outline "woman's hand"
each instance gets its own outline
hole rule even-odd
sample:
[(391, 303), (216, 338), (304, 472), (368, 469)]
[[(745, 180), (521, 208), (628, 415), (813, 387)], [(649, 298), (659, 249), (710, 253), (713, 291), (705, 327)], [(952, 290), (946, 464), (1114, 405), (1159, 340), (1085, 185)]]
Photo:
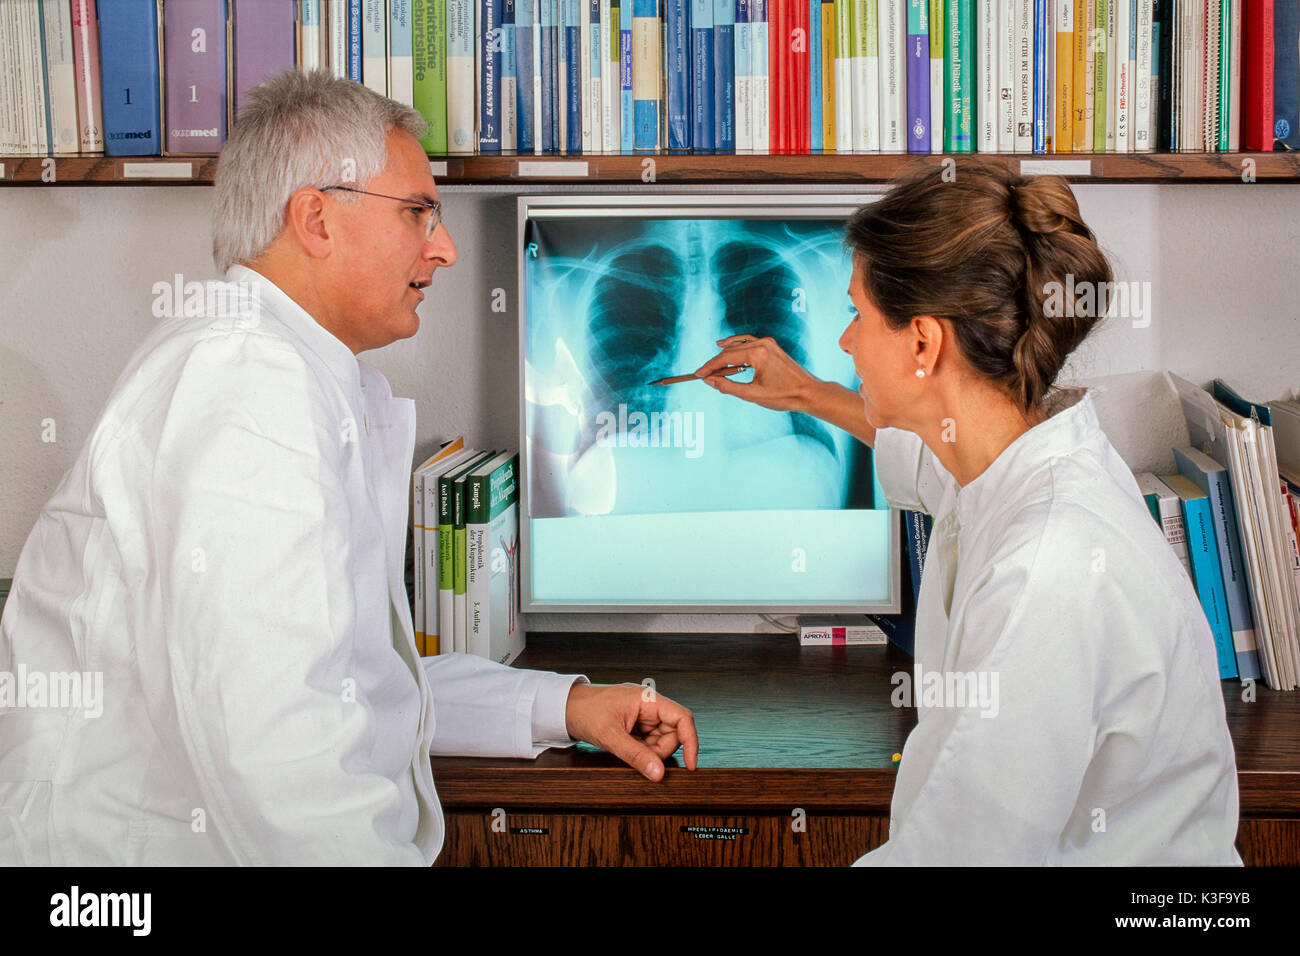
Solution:
[[(773, 410), (808, 414), (847, 431), (869, 446), (874, 444), (876, 429), (866, 418), (863, 400), (857, 392), (835, 383), (816, 378), (794, 360), (771, 337), (757, 338), (751, 335), (740, 334), (719, 340), (720, 353), (694, 373), (722, 393), (735, 396)], [(749, 365), (755, 369), (751, 382), (741, 383), (713, 373), (729, 365)]]
[[(716, 342), (723, 350), (694, 373), (722, 393), (735, 396), (776, 411), (809, 411), (810, 395), (821, 382), (795, 361), (770, 337), (759, 338), (741, 333)], [(713, 373), (729, 365), (748, 365), (754, 369), (753, 379), (743, 384)]]

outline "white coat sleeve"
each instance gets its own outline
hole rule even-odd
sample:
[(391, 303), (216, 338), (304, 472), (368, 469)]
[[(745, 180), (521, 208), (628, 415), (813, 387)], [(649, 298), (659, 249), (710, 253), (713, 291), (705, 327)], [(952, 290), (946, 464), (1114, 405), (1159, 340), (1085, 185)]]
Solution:
[[(339, 431), (301, 355), (266, 335), (206, 339), (185, 357), (160, 436), (151, 489), (155, 507), (149, 532), (156, 553), (171, 687), (149, 690), (174, 696), (181, 736), (205, 800), (207, 826), (216, 827), (240, 864), (362, 863), (424, 865), (419, 849), (398, 833), (400, 794), (394, 780), (370, 765), (376, 739), (394, 730), (377, 722), (372, 704), (359, 689), (352, 699), (342, 689), (356, 685), (357, 602), (349, 572), (355, 548), (362, 546), (350, 532), (351, 507), (342, 476)], [(418, 717), (412, 714), (412, 751)]]
[(878, 479), (891, 506), (933, 515), (938, 508), (946, 489), (954, 480), (915, 433), (897, 428), (882, 428), (877, 431), (873, 449)]
[(565, 747), (574, 743), (567, 733), (565, 714), (569, 690), (575, 681), (587, 681), (582, 675), (564, 675), (513, 668), (471, 654), (448, 654), (421, 658), (434, 700), (435, 732), (430, 749), (432, 754), (532, 758), (552, 746)]
[[(983, 679), (988, 692), (967, 694), (974, 706), (954, 707), (953, 698), (925, 711), (907, 741), (898, 770), (889, 841), (858, 860), (857, 865), (1042, 865), (1067, 829), (1086, 832), (1088, 821), (1077, 815), (1115, 808), (1075, 808), (1075, 804), (1096, 748), (1098, 729), (1097, 635), (1109, 625), (1121, 626), (1122, 614), (1111, 620), (1086, 606), (1091, 598), (1081, 588), (1068, 586), (1074, 564), (1063, 561), (1044, 574), (1019, 565), (991, 569), (973, 593), (960, 632), (949, 640), (980, 648), (961, 669), (928, 676), (943, 681), (963, 679), (968, 690)], [(927, 676), (919, 673), (912, 689), (918, 705), (925, 699)]]

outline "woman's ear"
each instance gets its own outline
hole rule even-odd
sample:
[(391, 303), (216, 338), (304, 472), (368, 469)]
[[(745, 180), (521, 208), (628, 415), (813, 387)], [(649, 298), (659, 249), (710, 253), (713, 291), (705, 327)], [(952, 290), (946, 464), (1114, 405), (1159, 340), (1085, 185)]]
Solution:
[(947, 338), (948, 330), (941, 319), (929, 315), (914, 316), (907, 332), (911, 338), (910, 347), (919, 370), (924, 371), (926, 376), (932, 375), (939, 363)]

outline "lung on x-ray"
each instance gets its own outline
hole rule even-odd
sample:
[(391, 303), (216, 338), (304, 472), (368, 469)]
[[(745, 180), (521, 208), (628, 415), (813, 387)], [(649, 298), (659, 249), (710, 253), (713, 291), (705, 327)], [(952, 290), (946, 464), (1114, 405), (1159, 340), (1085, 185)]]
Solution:
[(840, 222), (819, 220), (628, 219), (530, 221), (525, 238), (528, 313), (525, 380), (531, 516), (535, 517), (784, 508), (850, 508), (874, 506), (869, 451), (850, 436), (804, 414), (773, 411), (720, 393), (700, 381), (660, 387), (649, 382), (693, 371), (718, 352), (716, 340), (739, 333), (771, 337), (817, 377), (854, 385), (853, 364), (836, 343), (850, 315), (847, 293), (850, 265)]
[(667, 376), (689, 374), (718, 353), (717, 341), (731, 335), (770, 336), (815, 376), (856, 388), (853, 364), (837, 343), (852, 314), (848, 294), (852, 260), (843, 240), (843, 201), (807, 213), (817, 200), (785, 200), (782, 210), (702, 197), (696, 212), (681, 198), (677, 210), (653, 212), (619, 198), (545, 199), (521, 201), (522, 362), (525, 497), (523, 562), (525, 610), (802, 608), (896, 610), (897, 532), (873, 472), (871, 452), (853, 437), (810, 416), (766, 409), (694, 381), (667, 386), (649, 384)]

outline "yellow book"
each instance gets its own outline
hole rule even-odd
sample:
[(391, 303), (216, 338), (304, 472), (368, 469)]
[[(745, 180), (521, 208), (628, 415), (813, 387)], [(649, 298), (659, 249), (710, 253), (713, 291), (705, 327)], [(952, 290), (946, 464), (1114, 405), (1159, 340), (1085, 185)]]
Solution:
[(1073, 22), (1073, 78), (1071, 103), (1072, 131), (1072, 152), (1088, 152), (1086, 127), (1088, 116), (1086, 97), (1088, 62), (1088, 31), (1091, 20), (1091, 0), (1075, 0)]
[(822, 82), (823, 152), (830, 153), (836, 151), (836, 132), (835, 61), (835, 4), (823, 1), (820, 5), (822, 52)]
[(1080, 0), (1058, 0), (1058, 8), (1056, 40), (1056, 61), (1055, 130), (1053, 151), (1059, 153), (1071, 153), (1073, 146), (1073, 131), (1072, 98), (1074, 70), (1074, 33), (1073, 10)]

